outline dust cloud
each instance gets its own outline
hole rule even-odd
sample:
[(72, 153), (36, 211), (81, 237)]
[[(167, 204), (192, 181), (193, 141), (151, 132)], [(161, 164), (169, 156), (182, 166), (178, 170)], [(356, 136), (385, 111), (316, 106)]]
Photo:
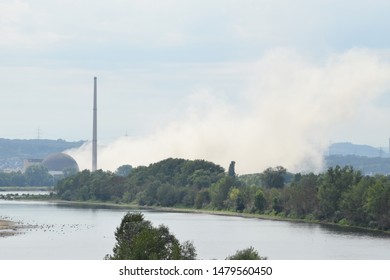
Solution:
[[(143, 137), (122, 137), (98, 149), (98, 168), (115, 171), (120, 165), (129, 164), (134, 166), (145, 165), (170, 157), (177, 157), (189, 159), (205, 159), (221, 165), (226, 168), (232, 160), (236, 161), (236, 173), (243, 174), (261, 172), (267, 167), (281, 165), (294, 172), (319, 171), (323, 168), (323, 156), (328, 146), (333, 129), (362, 113), (365, 104), (371, 103), (379, 96), (389, 90), (390, 82), (390, 64), (387, 60), (387, 54), (365, 49), (352, 49), (344, 53), (333, 55), (316, 63), (289, 49), (275, 49), (265, 54), (258, 62), (251, 64), (251, 76), (249, 84), (242, 91), (237, 93), (236, 102), (230, 102), (217, 97), (212, 91), (206, 90), (191, 96), (192, 104), (187, 110), (186, 115)], [(78, 149), (66, 151), (77, 160), (81, 168), (91, 169), (91, 142)]]

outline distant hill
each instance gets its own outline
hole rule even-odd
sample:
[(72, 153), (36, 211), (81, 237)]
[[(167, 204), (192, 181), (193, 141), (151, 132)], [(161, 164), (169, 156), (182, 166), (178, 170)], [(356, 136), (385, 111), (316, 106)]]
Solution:
[(327, 168), (331, 167), (335, 167), (336, 165), (343, 166), (347, 165), (352, 166), (355, 170), (359, 170), (365, 175), (385, 174), (384, 175), (390, 174), (390, 157), (369, 157), (353, 155), (332, 155), (330, 156), (326, 156), (325, 159), (326, 166)]
[(68, 149), (80, 147), (85, 141), (70, 142), (60, 139), (56, 140), (38, 139), (8, 139), (0, 138), (0, 170), (9, 169), (21, 169), (23, 166), (23, 160), (32, 158), (37, 159), (42, 159), (51, 153), (62, 152)]
[(325, 156), (325, 162), (327, 168), (331, 167), (335, 167), (336, 165), (343, 166), (350, 165), (348, 166), (353, 166), (355, 170), (360, 170), (363, 174), (367, 175), (382, 174), (390, 174), (390, 156), (388, 152), (383, 149), (374, 147), (367, 145), (360, 145), (354, 144), (347, 142), (342, 143), (336, 143), (332, 144), (329, 148), (328, 155)]
[(329, 156), (336, 155), (351, 155), (367, 157), (389, 157), (389, 155), (388, 151), (380, 148), (376, 148), (368, 145), (362, 145), (354, 144), (347, 142), (343, 142), (341, 143), (333, 143), (329, 148), (328, 154)]

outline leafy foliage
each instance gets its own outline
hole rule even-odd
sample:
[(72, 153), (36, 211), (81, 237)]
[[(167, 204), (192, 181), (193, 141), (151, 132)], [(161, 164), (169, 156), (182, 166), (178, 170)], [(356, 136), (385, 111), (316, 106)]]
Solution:
[(252, 247), (250, 247), (245, 249), (236, 251), (235, 255), (229, 256), (225, 259), (227, 260), (267, 260), (267, 258), (265, 257), (260, 256), (259, 253)]
[(6, 172), (0, 172), (0, 186), (21, 186), (19, 187), (28, 186), (52, 186), (56, 183), (56, 178), (49, 174), (48, 169), (41, 165), (33, 165), (28, 167), (24, 173), (20, 171), (16, 172), (4, 173)]
[(231, 162), (228, 169), (228, 175), (232, 177), (235, 177), (236, 176), (235, 169), (235, 161), (231, 161)]
[(123, 260), (127, 259), (132, 260), (188, 260), (195, 259), (196, 255), (196, 250), (192, 243), (187, 241), (181, 245), (174, 235), (169, 231), (168, 227), (161, 225), (157, 227), (153, 227), (149, 221), (144, 220), (143, 214), (139, 213), (127, 213), (123, 218), (120, 225), (115, 232), (116, 243), (113, 249), (113, 255), (106, 256), (106, 259), (119, 260)]
[(287, 171), (284, 167), (280, 166), (275, 167), (277, 168), (267, 168), (263, 173), (261, 177), (264, 186), (268, 188), (283, 188), (284, 186), (285, 180), (284, 176), (285, 176)]
[(224, 176), (224, 169), (213, 163), (201, 160), (196, 160), (192, 161), (181, 159), (174, 159), (170, 158), (145, 167), (132, 168), (130, 173), (126, 177), (117, 175), (117, 174), (100, 170), (93, 173), (87, 170), (82, 171), (76, 175), (69, 177), (59, 182), (56, 187), (57, 192), (61, 199), (70, 200), (88, 200), (136, 202), (142, 205), (151, 205), (170, 206), (179, 205), (194, 206), (196, 195), (200, 190), (207, 188)]
[(132, 171), (133, 167), (130, 165), (123, 165), (119, 167), (118, 167), (115, 173), (119, 176), (127, 177)]

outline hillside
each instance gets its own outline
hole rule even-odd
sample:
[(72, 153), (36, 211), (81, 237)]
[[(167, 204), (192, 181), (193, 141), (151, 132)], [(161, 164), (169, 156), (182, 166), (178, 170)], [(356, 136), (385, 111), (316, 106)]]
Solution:
[(360, 145), (347, 142), (337, 143), (332, 144), (329, 148), (329, 155), (325, 156), (326, 167), (344, 166), (348, 165), (353, 166), (355, 170), (360, 170), (364, 174), (368, 175), (383, 174), (390, 174), (390, 160), (389, 153), (384, 150), (385, 149), (377, 148), (367, 145)]
[(341, 142), (339, 143), (333, 143), (329, 148), (329, 153), (328, 151), (329, 156), (336, 155), (344, 155), (342, 156), (352, 155), (364, 157), (387, 157), (390, 155), (387, 151), (387, 149), (383, 149), (374, 147), (367, 145), (363, 145), (355, 144), (347, 142)]
[(326, 167), (344, 166), (349, 165), (347, 166), (352, 166), (356, 170), (360, 170), (364, 175), (386, 174), (384, 175), (390, 174), (390, 158), (386, 157), (372, 157), (352, 155), (333, 155), (325, 157)]

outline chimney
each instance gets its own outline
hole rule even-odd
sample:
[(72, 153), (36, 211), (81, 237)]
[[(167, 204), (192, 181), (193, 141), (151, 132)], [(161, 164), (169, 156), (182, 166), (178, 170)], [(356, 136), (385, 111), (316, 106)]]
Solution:
[(94, 91), (93, 110), (93, 131), (92, 150), (92, 172), (96, 171), (97, 169), (97, 79), (98, 78), (94, 77)]

